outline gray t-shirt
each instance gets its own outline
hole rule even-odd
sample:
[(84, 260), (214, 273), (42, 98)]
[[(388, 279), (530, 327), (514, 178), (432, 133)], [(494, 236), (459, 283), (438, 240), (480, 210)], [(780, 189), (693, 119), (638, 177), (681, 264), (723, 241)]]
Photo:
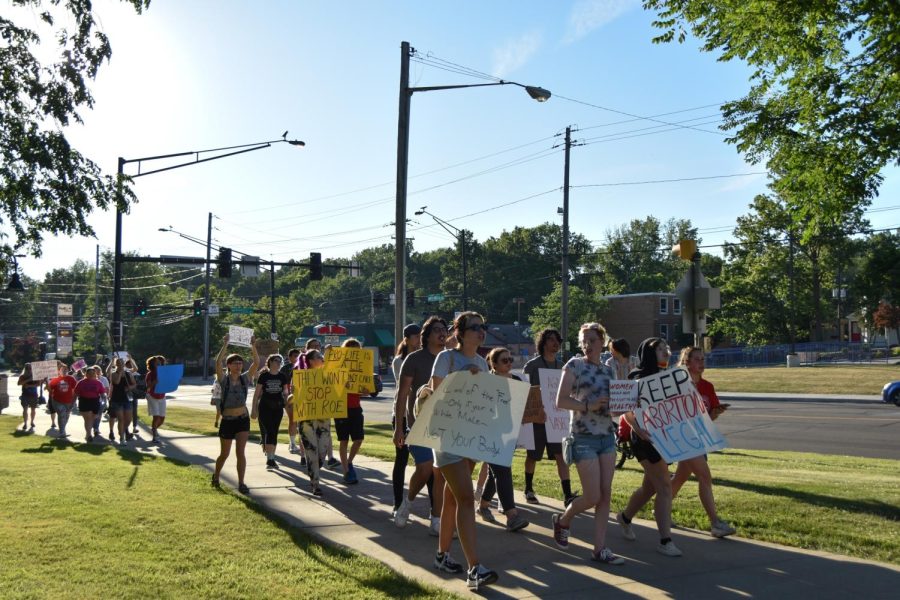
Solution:
[(533, 386), (540, 386), (539, 369), (561, 369), (563, 365), (556, 357), (551, 361), (547, 361), (541, 356), (536, 356), (528, 361), (524, 366), (523, 371), (529, 378), (529, 383)]
[(431, 376), (446, 378), (450, 373), (465, 370), (471, 365), (475, 365), (482, 371), (489, 372), (489, 368), (485, 359), (477, 354), (472, 358), (468, 358), (457, 349), (442, 351), (437, 357), (434, 364)]
[[(581, 402), (598, 398), (609, 398), (610, 380), (615, 378), (612, 370), (607, 366), (602, 364), (598, 365), (592, 363), (583, 357), (574, 357), (568, 361), (564, 367), (564, 371), (571, 371), (575, 377), (572, 387), (572, 397)], [(571, 434), (588, 435), (603, 435), (614, 434), (616, 429), (611, 417), (607, 406), (599, 411), (572, 411), (570, 430)]]
[[(243, 381), (234, 382), (230, 379), (230, 375), (226, 373), (220, 382), (220, 386), (223, 394), (222, 409), (246, 407), (247, 395), (248, 391), (254, 387), (248, 375), (244, 374), (240, 376)], [(236, 419), (241, 417), (235, 416), (227, 416), (223, 415), (222, 419)]]
[(431, 353), (427, 348), (423, 348), (410, 353), (403, 361), (399, 370), (398, 389), (399, 387), (399, 381), (406, 377), (412, 377), (412, 381), (408, 397), (405, 399), (407, 408), (406, 413), (407, 424), (410, 428), (415, 421), (413, 410), (418, 389), (429, 382), (434, 364), (437, 356)]

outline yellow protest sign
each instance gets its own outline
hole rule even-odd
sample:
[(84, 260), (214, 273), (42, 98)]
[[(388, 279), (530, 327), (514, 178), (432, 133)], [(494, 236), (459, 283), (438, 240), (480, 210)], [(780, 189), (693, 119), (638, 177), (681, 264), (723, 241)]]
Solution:
[(342, 380), (347, 384), (346, 392), (365, 394), (375, 392), (374, 377), (374, 351), (370, 349), (346, 347), (333, 347), (326, 350), (324, 370), (336, 373), (341, 373)]
[(293, 371), (293, 406), (295, 419), (299, 421), (318, 419), (347, 418), (346, 387), (340, 373), (320, 369), (303, 369)]

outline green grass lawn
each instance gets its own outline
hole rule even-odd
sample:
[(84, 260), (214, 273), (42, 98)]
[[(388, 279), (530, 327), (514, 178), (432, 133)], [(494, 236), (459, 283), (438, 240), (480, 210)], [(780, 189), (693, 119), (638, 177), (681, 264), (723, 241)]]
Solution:
[(101, 446), (62, 443), (46, 437), (13, 433), (19, 417), (3, 415), (0, 419), (3, 440), (0, 446), (0, 537), (3, 541), (3, 567), (0, 571), (0, 588), (3, 598), (80, 598), (93, 597), (130, 598), (280, 598), (303, 596), (354, 598), (428, 598), (451, 597), (448, 593), (407, 580), (374, 559), (322, 545), (259, 508), (253, 501), (209, 486), (208, 473), (179, 462)]
[(717, 391), (730, 392), (776, 392), (799, 393), (840, 394), (863, 394), (880, 395), (885, 382), (900, 379), (900, 365), (823, 365), (788, 368), (783, 366), (773, 367), (729, 368), (708, 368), (703, 376), (715, 385)]
[[(897, 461), (801, 453), (730, 449), (709, 456), (719, 514), (737, 527), (739, 536), (808, 549), (822, 550), (863, 558), (900, 564), (900, 469)], [(688, 481), (673, 506), (673, 519), (678, 525), (706, 530), (710, 526), (699, 501), (696, 482)], [(361, 453), (385, 460), (394, 460), (390, 423), (370, 423), (365, 426), (366, 437)], [(212, 433), (212, 415), (207, 411), (179, 408), (169, 408), (166, 426), (201, 433)], [(612, 510), (620, 510), (643, 476), (640, 466), (632, 460), (614, 476)], [(554, 466), (545, 461), (537, 469), (534, 485), (538, 494), (563, 499)], [(513, 472), (516, 489), (524, 489), (524, 451), (517, 451), (514, 457)], [(573, 489), (579, 489), (576, 471), (572, 469)], [(651, 520), (652, 504), (640, 516)]]

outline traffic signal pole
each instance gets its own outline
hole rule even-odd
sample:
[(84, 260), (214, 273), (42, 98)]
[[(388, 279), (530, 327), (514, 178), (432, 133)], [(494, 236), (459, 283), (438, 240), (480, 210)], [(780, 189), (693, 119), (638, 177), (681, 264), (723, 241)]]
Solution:
[(210, 324), (209, 319), (210, 294), (211, 260), (212, 225), (213, 213), (208, 213), (208, 231), (206, 249), (204, 308), (203, 341), (202, 368), (202, 376), (204, 381), (208, 380), (209, 376), (209, 359), (210, 351), (209, 328)]

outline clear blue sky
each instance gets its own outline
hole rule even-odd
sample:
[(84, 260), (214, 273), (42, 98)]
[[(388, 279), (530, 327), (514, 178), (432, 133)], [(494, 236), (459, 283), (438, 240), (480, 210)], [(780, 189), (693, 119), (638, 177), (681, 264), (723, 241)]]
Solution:
[[(571, 183), (576, 186), (729, 175), (763, 171), (764, 167), (748, 165), (717, 129), (718, 105), (747, 91), (748, 68), (698, 52), (695, 39), (683, 44), (653, 45), (652, 14), (643, 11), (637, 0), (442, 2), (350, 2), (199, 0), (155, 0), (141, 17), (117, 0), (95, 2), (103, 29), (111, 39), (114, 56), (93, 85), (96, 105), (69, 133), (76, 146), (112, 174), (118, 156), (133, 158), (280, 138), (284, 130), (308, 143), (302, 150), (281, 143), (267, 150), (135, 180), (139, 202), (125, 218), (123, 249), (150, 254), (201, 255), (204, 249), (158, 229), (168, 227), (205, 239), (208, 211), (216, 214), (214, 243), (273, 260), (304, 259), (314, 250), (329, 258), (349, 257), (358, 249), (392, 241), (400, 43), (408, 40), (419, 54), (552, 91), (555, 97), (541, 105), (513, 86), (419, 93), (412, 100), (409, 172), (409, 217), (433, 225), (412, 212), (421, 206), (484, 240), (514, 227), (559, 221), (563, 169), (562, 133), (567, 125), (577, 126), (574, 138), (587, 143), (572, 150)], [(571, 229), (599, 242), (609, 229), (648, 215), (691, 219), (708, 245), (731, 239), (731, 229), (754, 195), (765, 190), (765, 175), (655, 184), (572, 188)], [(93, 262), (95, 243), (108, 250), (114, 245), (114, 214), (98, 212), (91, 218), (99, 239), (47, 239), (43, 259), (22, 259), (22, 268), (32, 278), (81, 258)], [(898, 170), (892, 168), (869, 217), (874, 228), (900, 225)], [(413, 62), (410, 79), (418, 86), (476, 83), (480, 80)], [(416, 249), (425, 250), (454, 243), (442, 229), (410, 224)], [(689, 120), (690, 128), (672, 128), (659, 123)], [(642, 116), (660, 115), (657, 121), (637, 120), (615, 111)], [(487, 212), (475, 213), (545, 192), (549, 193)]]

